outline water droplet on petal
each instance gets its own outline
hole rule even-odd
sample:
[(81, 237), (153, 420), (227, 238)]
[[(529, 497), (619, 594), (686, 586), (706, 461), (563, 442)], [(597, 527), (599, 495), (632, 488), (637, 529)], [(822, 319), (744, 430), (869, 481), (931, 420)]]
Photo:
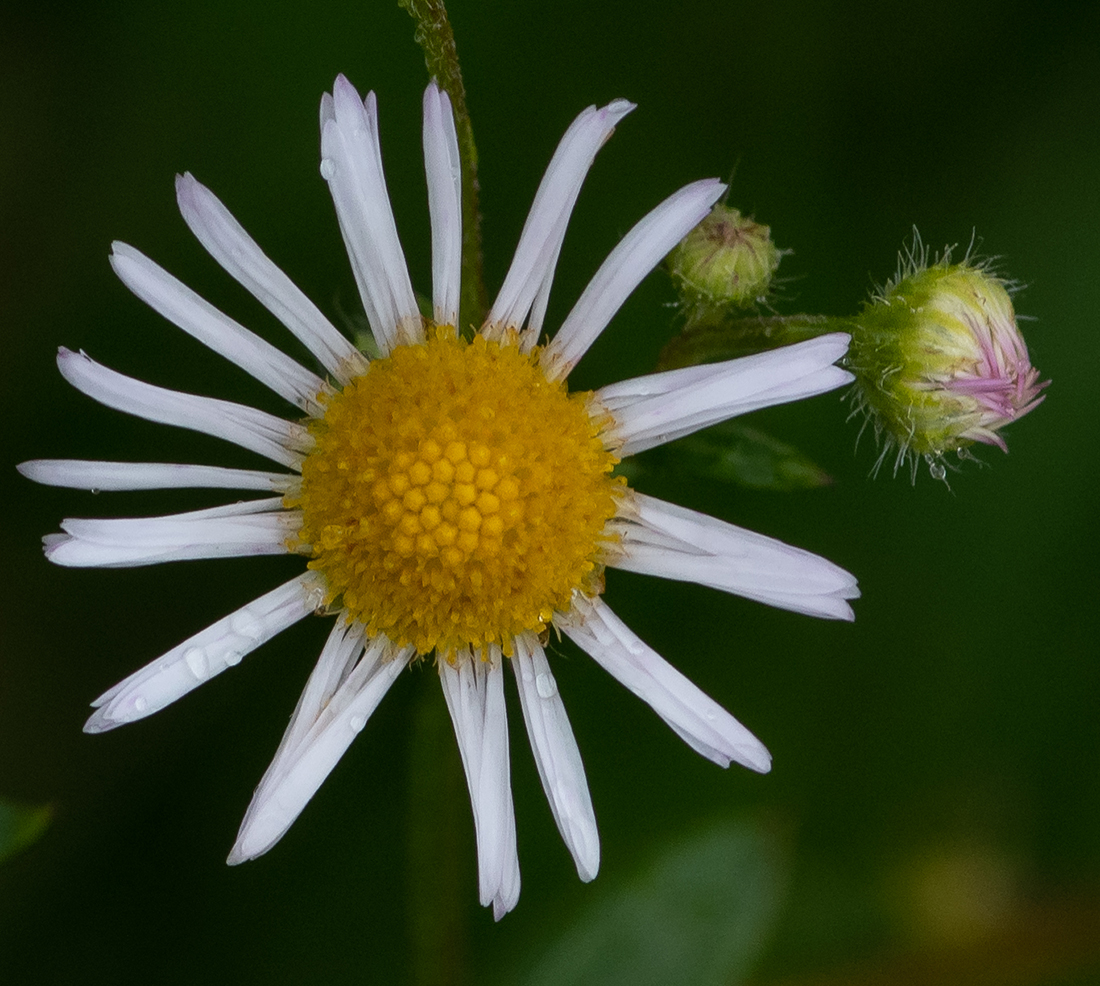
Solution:
[(136, 712), (141, 713), (147, 709), (148, 705), (147, 699), (139, 695), (134, 697), (132, 703), (133, 707)]
[(323, 158), (320, 164), (320, 171), (322, 178), (328, 181), (334, 177), (336, 170), (336, 164), (331, 158)]
[(202, 680), (206, 678), (208, 671), (208, 665), (205, 652), (200, 648), (194, 647), (185, 652), (183, 659), (186, 666), (197, 679)]
[(941, 481), (945, 479), (946, 475), (946, 469), (943, 463), (938, 462), (934, 462), (929, 465), (930, 474), (934, 480)]
[(99, 488), (94, 487), (90, 489), (90, 493), (94, 495), (99, 495), (101, 491)]
[(349, 719), (348, 724), (350, 730), (356, 734), (362, 731), (366, 723), (366, 717), (356, 716)]
[(552, 698), (557, 692), (557, 687), (554, 678), (548, 673), (539, 673), (536, 678), (536, 689), (539, 695), (544, 699)]
[(235, 650), (229, 650), (224, 656), (224, 661), (226, 665), (231, 667), (240, 663), (243, 657), (243, 652)]
[(230, 629), (236, 634), (252, 642), (260, 640), (262, 636), (262, 628), (259, 621), (247, 610), (235, 614), (230, 621)]

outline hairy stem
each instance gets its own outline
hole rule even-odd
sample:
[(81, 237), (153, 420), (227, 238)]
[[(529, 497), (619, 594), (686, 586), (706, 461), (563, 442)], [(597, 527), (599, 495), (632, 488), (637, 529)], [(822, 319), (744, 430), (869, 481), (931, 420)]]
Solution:
[(840, 317), (801, 314), (788, 316), (750, 317), (721, 317), (709, 322), (694, 324), (670, 341), (663, 350), (657, 368), (664, 370), (743, 357), (836, 332), (852, 332), (853, 319)]
[(462, 277), (459, 319), (459, 330), (480, 327), (488, 310), (488, 302), (483, 280), (481, 234), (481, 220), (479, 204), (478, 157), (453, 33), (443, 0), (399, 0), (399, 5), (408, 11), (416, 23), (415, 40), (424, 52), (427, 72), (449, 96), (454, 114), (462, 169)]

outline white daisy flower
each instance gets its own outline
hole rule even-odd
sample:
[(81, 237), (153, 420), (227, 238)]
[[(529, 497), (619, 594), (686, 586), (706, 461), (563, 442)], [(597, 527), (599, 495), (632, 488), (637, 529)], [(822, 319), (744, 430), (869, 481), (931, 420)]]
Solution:
[(64, 378), (95, 400), (133, 415), (222, 437), (278, 463), (272, 472), (181, 464), (38, 460), (21, 465), (24, 476), (49, 485), (105, 490), (204, 487), (267, 492), (266, 497), (171, 516), (127, 519), (68, 519), (44, 541), (48, 559), (64, 566), (129, 566), (185, 559), (297, 552), (309, 561), (305, 572), (191, 637), (98, 698), (85, 730), (98, 733), (154, 713), (225, 670), (285, 628), (313, 612), (337, 610), (338, 616), (279, 747), (251, 802), (229, 860), (233, 864), (267, 852), (292, 824), (406, 665), (434, 652), (469, 786), (476, 827), (481, 902), (499, 918), (517, 904), (519, 884), (503, 680), (511, 664), (530, 742), (554, 818), (583, 880), (593, 879), (599, 866), (599, 840), (582, 761), (543, 646), (551, 626), (565, 634), (655, 710), (693, 748), (724, 767), (733, 761), (764, 773), (770, 754), (750, 732), (632, 633), (602, 599), (604, 566), (700, 583), (798, 612), (850, 620), (856, 580), (816, 555), (629, 489), (612, 471), (619, 459), (745, 412), (822, 393), (851, 380), (834, 362), (846, 352), (848, 336), (833, 335), (741, 360), (658, 373), (582, 393), (569, 393), (564, 380), (637, 284), (708, 212), (725, 188), (713, 179), (680, 189), (640, 221), (615, 247), (550, 342), (541, 342), (547, 299), (571, 210), (596, 153), (633, 106), (624, 100), (584, 111), (566, 132), (541, 182), (508, 274), (485, 323), (469, 341), (456, 331), (461, 265), (460, 166), (450, 102), (434, 84), (425, 91), (423, 135), (432, 233), (433, 318), (420, 315), (394, 222), (382, 168), (374, 93), (363, 99), (342, 76), (321, 104), (321, 164), (380, 356), (371, 362), (344, 337), (261, 250), (214, 195), (188, 174), (176, 180), (182, 217), (213, 257), (302, 341), (328, 375), (323, 379), (223, 314), (132, 247), (115, 243), (111, 263), (126, 285), (162, 315), (264, 383), (296, 408), (291, 421), (238, 404), (143, 384), (64, 348), (57, 359)]

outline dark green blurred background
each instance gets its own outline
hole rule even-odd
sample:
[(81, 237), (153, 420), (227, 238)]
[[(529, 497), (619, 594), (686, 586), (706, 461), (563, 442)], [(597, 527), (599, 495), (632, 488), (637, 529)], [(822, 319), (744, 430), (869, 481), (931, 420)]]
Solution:
[[(693, 587), (610, 573), (607, 599), (635, 630), (756, 731), (776, 757), (771, 776), (720, 770), (689, 751), (651, 712), (567, 644), (554, 665), (585, 760), (605, 849), (599, 880), (581, 886), (547, 811), (514, 702), (512, 759), (524, 889), (518, 909), (497, 926), (476, 903), (473, 832), (460, 833), (473, 982), (519, 982), (563, 934), (601, 915), (667, 848), (716, 823), (751, 832), (772, 864), (757, 881), (729, 864), (735, 899), (756, 921), (749, 963), (754, 986), (901, 983), (1063, 986), (1100, 983), (1100, 778), (1096, 452), (1100, 235), (1100, 7), (1046, 2), (598, 2), (452, 2), (481, 162), (487, 284), (499, 287), (539, 178), (561, 133), (581, 107), (624, 95), (640, 105), (601, 154), (581, 196), (560, 266), (548, 325), (561, 319), (609, 249), (637, 218), (684, 182), (737, 169), (731, 202), (769, 224), (786, 257), (783, 311), (853, 313), (873, 282), (887, 278), (914, 223), (931, 246), (980, 240), (1026, 288), (1017, 296), (1034, 362), (1053, 380), (1046, 404), (1009, 431), (1010, 457), (991, 449), (951, 482), (866, 477), (874, 458), (835, 394), (761, 416), (759, 423), (807, 449), (838, 481), (822, 492), (756, 494), (676, 475), (644, 475), (641, 488), (827, 555), (861, 578), (855, 625), (824, 624)], [(52, 360), (60, 343), (154, 383), (282, 409), (271, 395), (148, 310), (114, 279), (106, 260), (112, 238), (134, 244), (237, 318), (283, 344), (274, 322), (203, 253), (175, 212), (172, 175), (188, 169), (218, 194), (267, 251), (332, 318), (353, 320), (359, 305), (318, 163), (317, 104), (338, 71), (378, 93), (389, 189), (416, 285), (429, 290), (428, 234), (419, 130), (424, 70), (408, 16), (390, 3), (119, 3), (8, 5), (0, 32), (0, 368), (9, 411), (0, 474), (8, 549), (0, 614), (0, 798), (54, 806), (54, 823), (39, 843), (0, 866), (0, 979), (5, 983), (398, 983), (411, 974), (404, 843), (410, 718), (420, 692), (439, 687), (424, 670), (405, 675), (286, 839), (265, 859), (231, 870), (222, 862), (327, 630), (311, 619), (164, 713), (104, 737), (81, 735), (88, 702), (112, 683), (300, 568), (292, 559), (190, 563), (146, 570), (68, 571), (47, 565), (38, 542), (63, 516), (149, 514), (218, 503), (218, 493), (102, 494), (45, 489), (21, 480), (13, 464), (37, 456), (249, 463), (248, 453), (101, 409), (63, 383)], [(573, 378), (582, 388), (650, 370), (670, 330), (670, 285), (657, 274), (634, 295)]]

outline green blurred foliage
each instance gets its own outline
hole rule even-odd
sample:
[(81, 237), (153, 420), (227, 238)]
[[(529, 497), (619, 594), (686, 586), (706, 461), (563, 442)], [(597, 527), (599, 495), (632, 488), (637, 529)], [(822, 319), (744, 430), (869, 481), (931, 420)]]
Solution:
[(33, 844), (44, 834), (52, 816), (52, 809), (48, 806), (29, 806), (16, 804), (0, 799), (0, 863)]
[(762, 825), (725, 819), (662, 846), (641, 872), (624, 881), (609, 880), (596, 899), (581, 909), (557, 939), (527, 958), (528, 973), (506, 979), (527, 986), (552, 986), (566, 982), (575, 986), (661, 986), (678, 981), (699, 986), (727, 986), (741, 982), (767, 941), (782, 895), (785, 874), (777, 839)]
[(635, 467), (635, 475), (640, 476), (647, 472), (667, 470), (705, 479), (730, 483), (752, 490), (787, 492), (813, 489), (831, 484), (832, 478), (810, 458), (792, 445), (738, 420), (732, 420), (704, 430), (656, 451)]
[[(641, 489), (828, 556), (861, 578), (855, 625), (821, 623), (694, 587), (609, 572), (607, 601), (645, 639), (759, 734), (776, 758), (770, 776), (720, 770), (690, 752), (644, 707), (569, 645), (555, 645), (554, 666), (586, 763), (604, 847), (600, 879), (581, 886), (549, 816), (514, 702), (512, 764), (524, 889), (519, 908), (498, 925), (477, 904), (469, 834), (465, 907), (473, 982), (491, 982), (549, 948), (604, 892), (713, 816), (774, 818), (789, 835), (791, 883), (754, 983), (866, 983), (1082, 986), (1099, 978), (1100, 820), (1098, 476), (1095, 313), (1100, 303), (1099, 7), (1022, 0), (912, 3), (847, 0), (664, 4), (451, 0), (479, 150), (488, 290), (499, 288), (537, 183), (559, 137), (581, 107), (624, 95), (640, 105), (603, 149), (581, 195), (562, 255), (546, 325), (558, 324), (608, 251), (642, 214), (686, 181), (737, 170), (732, 202), (765, 217), (785, 248), (783, 311), (846, 312), (889, 274), (914, 222), (931, 246), (979, 239), (1026, 288), (1017, 296), (1034, 362), (1053, 381), (1046, 404), (1008, 431), (1009, 457), (993, 451), (943, 484), (866, 479), (875, 455), (856, 441), (837, 394), (755, 416), (748, 425), (801, 448), (836, 480), (829, 487), (778, 496), (667, 468), (640, 476)], [(248, 464), (246, 456), (213, 440), (140, 422), (92, 404), (58, 378), (52, 356), (63, 343), (137, 378), (284, 412), (268, 393), (150, 312), (113, 279), (105, 258), (114, 237), (133, 244), (232, 315), (300, 356), (275, 323), (203, 254), (174, 210), (172, 175), (191, 169), (330, 317), (354, 332), (359, 303), (318, 166), (317, 101), (339, 71), (379, 94), (386, 167), (401, 236), (418, 290), (429, 286), (428, 236), (419, 129), (424, 63), (397, 3), (138, 3), (14, 6), (0, 34), (0, 372), (10, 411), (0, 475), (9, 551), (0, 611), (0, 791), (24, 803), (58, 805), (48, 838), (0, 867), (0, 981), (122, 984), (407, 982), (412, 967), (406, 910), (406, 757), (415, 696), (439, 688), (428, 668), (405, 675), (284, 841), (264, 859), (230, 870), (223, 862), (252, 791), (272, 754), (326, 632), (320, 619), (295, 627), (210, 685), (149, 720), (97, 738), (79, 732), (90, 699), (180, 640), (298, 571), (293, 558), (191, 563), (143, 570), (73, 571), (48, 567), (38, 542), (66, 516), (155, 514), (216, 504), (206, 493), (98, 495), (31, 486), (12, 466), (38, 456)], [(673, 329), (667, 276), (644, 282), (573, 375), (580, 388), (651, 371)], [(990, 958), (1015, 941), (1026, 951), (1007, 964)], [(745, 893), (742, 904), (766, 916), (773, 902)]]

